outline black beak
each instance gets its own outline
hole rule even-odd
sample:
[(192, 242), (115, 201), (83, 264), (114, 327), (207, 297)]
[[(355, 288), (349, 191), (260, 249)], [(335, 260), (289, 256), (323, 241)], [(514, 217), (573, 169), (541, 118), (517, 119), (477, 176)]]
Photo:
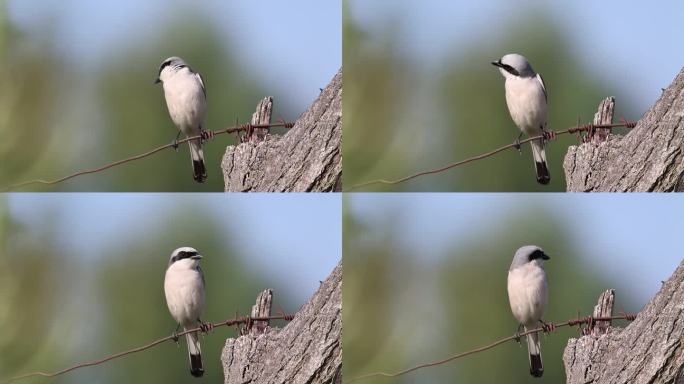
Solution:
[(155, 84), (157, 84), (161, 82), (162, 81), (158, 78), (157, 78), (154, 83)]
[(543, 253), (542, 254), (542, 259), (545, 260), (549, 260), (550, 258), (547, 254)]
[(497, 67), (503, 67), (503, 65), (500, 60), (496, 61), (491, 62), (491, 64)]

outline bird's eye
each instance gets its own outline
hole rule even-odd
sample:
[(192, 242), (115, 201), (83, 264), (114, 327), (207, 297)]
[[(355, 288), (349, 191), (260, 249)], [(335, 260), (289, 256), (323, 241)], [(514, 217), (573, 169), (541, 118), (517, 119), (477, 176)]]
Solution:
[(516, 76), (519, 76), (519, 72), (516, 69), (511, 66), (507, 64), (504, 64), (503, 67), (506, 71)]
[(542, 250), (537, 249), (529, 255), (529, 261), (531, 261), (535, 259), (543, 259), (544, 254)]

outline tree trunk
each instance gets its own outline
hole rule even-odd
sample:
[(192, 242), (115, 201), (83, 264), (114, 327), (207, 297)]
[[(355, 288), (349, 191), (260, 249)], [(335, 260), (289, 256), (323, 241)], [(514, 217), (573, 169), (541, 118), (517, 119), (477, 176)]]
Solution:
[(684, 69), (682, 69), (671, 85), (664, 91), (660, 98), (629, 133), (624, 136), (609, 135), (605, 141), (592, 140), (578, 146), (571, 146), (566, 154), (563, 165), (566, 177), (567, 191), (618, 191), (622, 192), (639, 191), (684, 191), (684, 162), (682, 161), (684, 152)]
[[(261, 384), (332, 383), (341, 384), (342, 353), (341, 348), (341, 338), (342, 322), (341, 316), (342, 302), (341, 292), (342, 284), (342, 266), (340, 262), (330, 275), (320, 286), (318, 290), (283, 329), (273, 328), (263, 324), (255, 324), (236, 339), (227, 339), (221, 358), (224, 372), (224, 384)], [(258, 298), (252, 313), (262, 316), (269, 314), (272, 295), (271, 290), (265, 290)]]
[[(683, 261), (668, 281), (664, 283), (657, 295), (642, 309), (634, 321), (624, 329), (600, 324), (600, 330), (576, 339), (570, 339), (563, 354), (567, 383), (590, 383), (594, 384), (617, 383), (684, 383), (684, 276), (684, 263)], [(608, 307), (612, 308), (613, 298), (608, 290), (600, 297), (596, 312), (605, 315)]]
[[(340, 69), (330, 83), (321, 93), (316, 101), (302, 114), (293, 127), (284, 136), (266, 135), (260, 132), (237, 146), (228, 146), (221, 165), (224, 177), (225, 191), (249, 191), (278, 192), (295, 191), (308, 192), (341, 191), (342, 166), (341, 161), (342, 101), (342, 70)], [(264, 117), (262, 102), (260, 103), (255, 114)], [(270, 108), (268, 108), (268, 118), (270, 121)]]

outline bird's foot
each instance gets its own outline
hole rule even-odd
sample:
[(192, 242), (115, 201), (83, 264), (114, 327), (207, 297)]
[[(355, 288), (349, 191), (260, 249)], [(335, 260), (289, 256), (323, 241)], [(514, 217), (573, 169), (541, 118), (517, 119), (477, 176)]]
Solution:
[(212, 323), (205, 323), (198, 319), (199, 325), (200, 323), (199, 327), (202, 332), (206, 334), (207, 333), (213, 331), (214, 327), (214, 324)]
[(545, 333), (547, 333), (554, 332), (556, 328), (556, 325), (552, 323), (546, 323), (542, 320), (540, 320), (538, 321), (542, 324), (542, 328)]
[(173, 147), (175, 151), (178, 151), (178, 145), (179, 147), (178, 141), (180, 137), (181, 131), (179, 130), (176, 137), (175, 138), (172, 142), (171, 145)]
[(523, 326), (524, 325), (520, 324), (519, 325), (514, 336), (514, 340), (518, 343), (520, 343), (521, 335), (521, 330), (523, 330)]
[(517, 138), (515, 140), (513, 144), (515, 149), (517, 149), (520, 154), (522, 153), (521, 149), (521, 145), (520, 141), (522, 137), (523, 133), (521, 132)]
[(522, 152), (521, 147), (520, 138), (516, 138), (513, 144), (514, 148), (521, 154)]
[(549, 130), (543, 130), (542, 133), (543, 136), (546, 141), (553, 140), (557, 137), (557, 133), (556, 135), (555, 131)]
[(180, 324), (178, 324), (176, 328), (173, 332), (172, 335), (172, 339), (177, 345), (178, 347), (179, 343), (179, 338), (178, 331), (180, 327)]
[(215, 134), (213, 131), (209, 130), (202, 130), (200, 136), (201, 134), (201, 141), (203, 142), (211, 140), (213, 140), (215, 136)]

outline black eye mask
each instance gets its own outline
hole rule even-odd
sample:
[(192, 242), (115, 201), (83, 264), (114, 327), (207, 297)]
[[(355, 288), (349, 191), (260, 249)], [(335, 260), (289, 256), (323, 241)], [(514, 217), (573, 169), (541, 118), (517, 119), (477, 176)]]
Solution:
[(529, 261), (531, 261), (536, 259), (540, 259), (547, 260), (551, 258), (547, 255), (541, 250), (537, 249), (529, 255)]
[(189, 251), (182, 251), (172, 258), (172, 263), (182, 259), (189, 258), (190, 258), (198, 254), (197, 252)]

